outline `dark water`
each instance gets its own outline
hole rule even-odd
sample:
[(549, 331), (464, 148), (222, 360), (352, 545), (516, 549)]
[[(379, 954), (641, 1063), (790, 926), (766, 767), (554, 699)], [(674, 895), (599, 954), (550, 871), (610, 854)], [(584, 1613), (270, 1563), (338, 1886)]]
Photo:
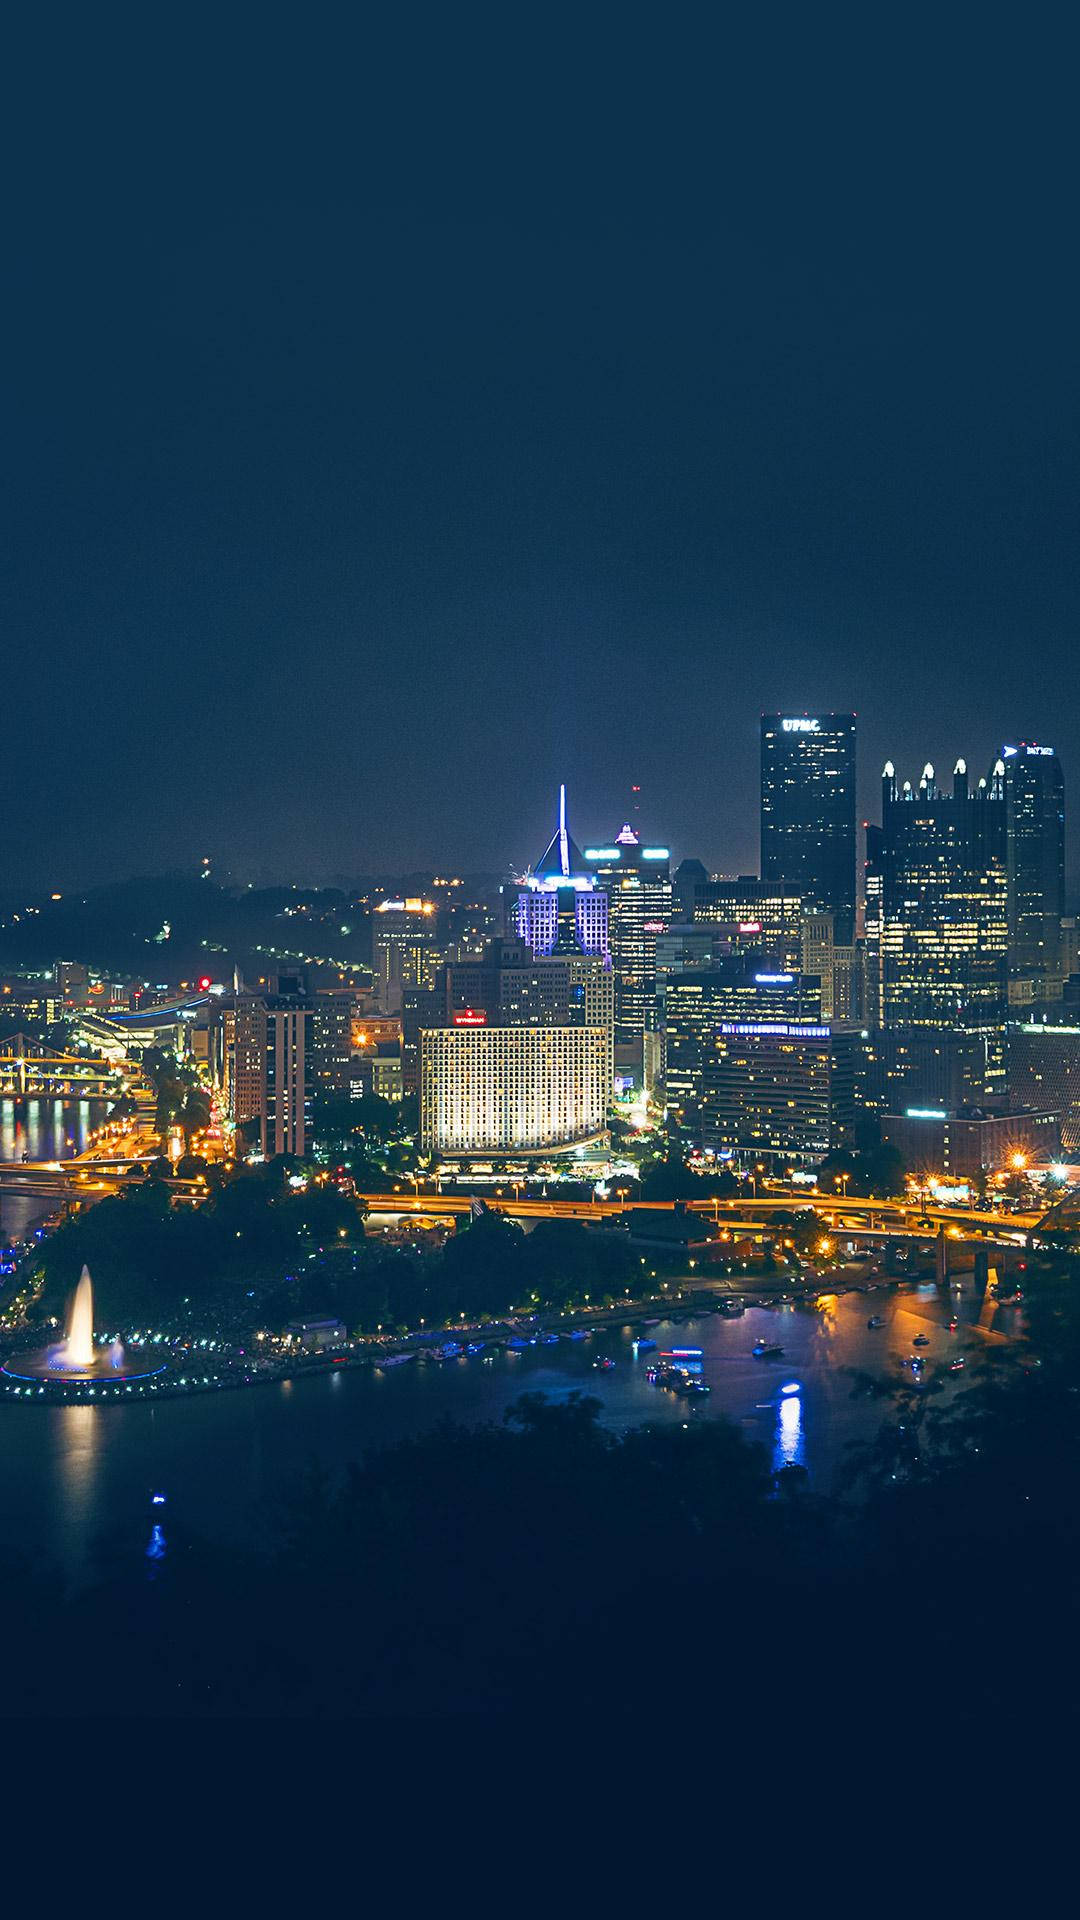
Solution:
[[(662, 1347), (701, 1347), (712, 1397), (693, 1406), (647, 1384), (648, 1356), (634, 1357), (630, 1327), (513, 1356), (500, 1352), (491, 1366), (476, 1358), (428, 1366), (415, 1362), (383, 1372), (336, 1372), (250, 1389), (120, 1408), (0, 1405), (0, 1514), (5, 1539), (47, 1553), (76, 1578), (86, 1567), (95, 1541), (148, 1513), (149, 1494), (158, 1487), (167, 1493), (169, 1516), (200, 1533), (227, 1539), (258, 1539), (273, 1515), (282, 1489), (314, 1459), (336, 1472), (370, 1445), (426, 1431), (447, 1415), (464, 1422), (500, 1420), (506, 1408), (526, 1388), (562, 1397), (576, 1388), (598, 1395), (606, 1424), (619, 1429), (646, 1420), (668, 1423), (727, 1414), (767, 1448), (775, 1464), (801, 1463), (823, 1491), (832, 1485), (849, 1441), (872, 1438), (885, 1414), (880, 1404), (853, 1394), (847, 1366), (898, 1376), (917, 1332), (928, 1333), (927, 1375), (959, 1351), (971, 1360), (1014, 1329), (1016, 1309), (980, 1307), (968, 1282), (956, 1306), (962, 1324), (954, 1335), (946, 1327), (952, 1304), (939, 1300), (935, 1287), (842, 1296), (827, 1313), (808, 1309), (752, 1310), (736, 1321), (710, 1315), (693, 1322), (649, 1329)], [(776, 1362), (755, 1361), (750, 1350), (759, 1337), (783, 1344), (784, 1357)], [(614, 1369), (598, 1372), (591, 1362), (605, 1353), (617, 1360)], [(866, 1321), (874, 1311), (887, 1317), (886, 1328), (868, 1332)], [(960, 1390), (965, 1376), (949, 1377), (950, 1390)], [(798, 1394), (780, 1392), (795, 1382)]]
[[(31, 1160), (65, 1159), (85, 1149), (92, 1128), (101, 1121), (107, 1109), (103, 1103), (89, 1100), (33, 1099), (24, 1101), (0, 1100), (0, 1162), (22, 1162), (25, 1153)], [(57, 1201), (37, 1196), (30, 1198), (14, 1192), (0, 1193), (0, 1230), (7, 1239), (18, 1237), (33, 1223), (54, 1209)]]

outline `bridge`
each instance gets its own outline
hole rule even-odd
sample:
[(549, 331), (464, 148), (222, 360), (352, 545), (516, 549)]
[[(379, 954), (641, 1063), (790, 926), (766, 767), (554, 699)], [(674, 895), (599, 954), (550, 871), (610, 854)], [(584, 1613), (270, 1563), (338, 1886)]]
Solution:
[[(810, 1211), (834, 1234), (879, 1239), (902, 1237), (928, 1238), (944, 1230), (950, 1237), (971, 1240), (999, 1238), (1017, 1245), (1041, 1223), (1042, 1213), (1012, 1213), (927, 1206), (897, 1199), (868, 1200), (796, 1195), (754, 1198), (750, 1200), (694, 1199), (684, 1202), (529, 1198), (496, 1191), (484, 1199), (493, 1210), (521, 1220), (566, 1219), (597, 1223), (632, 1213), (671, 1213), (678, 1204), (694, 1215), (705, 1215), (717, 1227), (756, 1233), (777, 1231), (777, 1216)], [(371, 1214), (450, 1216), (468, 1213), (477, 1196), (423, 1191), (411, 1182), (409, 1187), (390, 1193), (365, 1193), (357, 1196)]]
[[(19, 1033), (0, 1045), (0, 1097), (56, 1097), (115, 1098), (120, 1090), (120, 1069), (106, 1058), (91, 1055), (63, 1053), (35, 1041), (25, 1034)], [(126, 1069), (127, 1079), (139, 1078), (138, 1069)]]
[[(566, 1220), (596, 1225), (625, 1217), (672, 1214), (677, 1204), (701, 1221), (702, 1230), (713, 1227), (711, 1238), (724, 1239), (737, 1234), (756, 1239), (784, 1232), (790, 1214), (812, 1212), (832, 1237), (857, 1239), (868, 1245), (897, 1241), (937, 1241), (939, 1262), (943, 1261), (946, 1242), (1020, 1249), (1040, 1227), (1048, 1228), (1051, 1216), (1043, 1212), (1005, 1213), (988, 1209), (953, 1209), (896, 1199), (840, 1199), (823, 1195), (691, 1200), (687, 1202), (539, 1198), (497, 1191), (483, 1197), (492, 1210), (523, 1222)], [(91, 1153), (63, 1161), (0, 1164), (0, 1190), (60, 1198), (85, 1205), (123, 1188), (130, 1170), (153, 1159), (157, 1150), (146, 1145), (133, 1152)], [(402, 1218), (451, 1218), (469, 1213), (477, 1195), (422, 1191), (419, 1181), (410, 1181), (409, 1187), (390, 1192), (357, 1193), (357, 1198), (371, 1216)], [(173, 1177), (168, 1183), (178, 1197), (199, 1206), (209, 1195), (205, 1182)], [(1080, 1240), (1080, 1220), (1074, 1230)]]

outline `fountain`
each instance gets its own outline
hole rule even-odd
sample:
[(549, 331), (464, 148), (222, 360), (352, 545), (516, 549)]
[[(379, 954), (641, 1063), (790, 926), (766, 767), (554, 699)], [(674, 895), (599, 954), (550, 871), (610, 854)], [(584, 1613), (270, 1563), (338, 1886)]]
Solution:
[(16, 1380), (37, 1382), (43, 1385), (86, 1387), (93, 1391), (99, 1384), (122, 1383), (165, 1371), (164, 1367), (129, 1366), (126, 1351), (118, 1339), (106, 1346), (95, 1346), (93, 1327), (93, 1286), (88, 1268), (84, 1265), (72, 1299), (65, 1340), (52, 1346), (14, 1355), (0, 1368), (1, 1372)]
[(62, 1364), (67, 1369), (92, 1367), (94, 1363), (92, 1283), (88, 1268), (84, 1265), (75, 1291), (70, 1314)]

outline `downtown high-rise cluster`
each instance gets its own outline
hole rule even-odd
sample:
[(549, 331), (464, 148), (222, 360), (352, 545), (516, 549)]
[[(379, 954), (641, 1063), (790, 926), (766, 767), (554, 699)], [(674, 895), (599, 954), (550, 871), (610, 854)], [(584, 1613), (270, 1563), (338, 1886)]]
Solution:
[(868, 824), (861, 886), (856, 809), (856, 720), (854, 714), (779, 714), (761, 719), (760, 874), (723, 877), (687, 857), (673, 874), (668, 852), (626, 821), (609, 842), (580, 850), (567, 829), (565, 804), (548, 850), (507, 894), (507, 939), (493, 942), (478, 973), (448, 963), (422, 991), (404, 994), (404, 1060), (414, 1056), (425, 1146), (434, 1154), (550, 1153), (602, 1139), (605, 1119), (597, 1069), (606, 1047), (615, 1096), (653, 1095), (694, 1149), (723, 1161), (806, 1168), (875, 1128), (911, 1157), (955, 1174), (984, 1171), (1021, 1146), (1045, 1156), (1048, 1142), (1073, 1144), (1070, 1073), (1080, 1071), (1080, 1034), (1071, 1023), (1077, 961), (1075, 924), (1065, 915), (1063, 780), (1057, 754), (1036, 742), (1004, 745), (983, 777), (971, 780), (961, 759), (947, 787), (926, 766), (916, 784), (884, 769), (881, 821)]
[(1056, 752), (1040, 742), (1004, 743), (982, 775), (958, 758), (948, 780), (927, 765), (912, 779), (885, 764), (879, 817), (860, 834), (856, 811), (856, 718), (852, 713), (766, 714), (760, 724), (760, 872), (744, 876), (713, 873), (691, 854), (674, 867), (669, 847), (638, 822), (638, 794), (609, 838), (575, 840), (561, 789), (551, 839), (534, 864), (502, 881), (431, 874), (367, 887), (349, 901), (349, 921), (366, 933), (363, 958), (348, 966), (281, 964), (191, 1010), (185, 1038), (221, 1080), (230, 1117), (265, 1154), (308, 1150), (315, 1096), (415, 1100), (418, 1143), (432, 1163), (550, 1164), (563, 1157), (603, 1162), (613, 1118), (665, 1115), (686, 1150), (716, 1164), (809, 1172), (830, 1152), (884, 1139), (914, 1168), (978, 1177), (1019, 1151), (1039, 1158), (1080, 1148), (1080, 955), (1076, 922), (1066, 913), (1063, 775)]

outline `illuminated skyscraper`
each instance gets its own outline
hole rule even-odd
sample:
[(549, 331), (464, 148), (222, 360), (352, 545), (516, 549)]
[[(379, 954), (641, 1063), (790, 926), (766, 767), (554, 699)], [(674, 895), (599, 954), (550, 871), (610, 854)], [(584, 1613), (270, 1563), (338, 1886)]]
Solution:
[(802, 896), (779, 883), (767, 883), (752, 876), (714, 876), (695, 880), (691, 886), (681, 888), (683, 900), (688, 903), (686, 917), (696, 923), (715, 927), (729, 950), (761, 954), (782, 971), (801, 967), (804, 912)]
[(710, 1118), (714, 1075), (721, 1032), (736, 1025), (752, 1029), (764, 1023), (821, 1026), (821, 982), (793, 973), (781, 972), (739, 953), (718, 958), (709, 968), (669, 973), (663, 984), (666, 1100), (673, 1113), (704, 1145), (717, 1146), (718, 1139)]
[(835, 917), (835, 944), (849, 945), (854, 937), (856, 895), (855, 714), (763, 715), (761, 721), (761, 880), (801, 898), (805, 912), (831, 912)]
[(1065, 906), (1065, 848), (1064, 781), (1061, 763), (1052, 747), (1029, 743), (1003, 746), (999, 760), (1004, 769), (1008, 897), (1009, 965), (1016, 973), (1044, 976), (1057, 974), (1061, 967), (1061, 924)]
[(439, 958), (436, 910), (433, 903), (419, 898), (383, 899), (375, 910), (373, 921), (373, 966), (377, 978), (381, 1010), (386, 1014), (401, 1014), (404, 992), (409, 989), (421, 989), (432, 985)]
[(537, 865), (522, 876), (513, 913), (513, 930), (537, 956), (578, 951), (602, 956), (608, 953), (608, 896), (597, 884), (567, 828), (565, 786), (560, 786), (559, 819), (555, 834)]
[(296, 997), (280, 997), (266, 1002), (266, 1045), (265, 1100), (262, 1129), (262, 1149), (268, 1158), (278, 1154), (303, 1155), (310, 1141), (314, 1087), (313, 1036), (314, 1013), (310, 1003)]
[(933, 766), (926, 765), (917, 789), (898, 783), (891, 761), (883, 773), (882, 826), (867, 829), (866, 907), (868, 1020), (887, 1037), (882, 1053), (886, 1074), (910, 1097), (929, 1098), (934, 1091), (928, 1082), (924, 1093), (918, 1078), (930, 1070), (927, 1040), (940, 1052), (940, 1036), (948, 1036), (949, 1053), (963, 1057), (959, 1082), (947, 1075), (946, 1085), (960, 1085), (968, 1099), (980, 1099), (1004, 1089), (1003, 1039), (1007, 1010), (1007, 908), (1004, 765), (999, 759), (989, 780), (970, 791), (965, 761), (959, 760), (950, 791), (937, 787)]
[(608, 898), (608, 940), (614, 972), (615, 996), (615, 1036), (617, 1046), (640, 1048), (644, 1033), (655, 1028), (656, 960), (656, 937), (665, 932), (671, 920), (672, 888), (668, 848), (642, 845), (638, 832), (627, 822), (609, 846), (585, 848), (585, 859)]

